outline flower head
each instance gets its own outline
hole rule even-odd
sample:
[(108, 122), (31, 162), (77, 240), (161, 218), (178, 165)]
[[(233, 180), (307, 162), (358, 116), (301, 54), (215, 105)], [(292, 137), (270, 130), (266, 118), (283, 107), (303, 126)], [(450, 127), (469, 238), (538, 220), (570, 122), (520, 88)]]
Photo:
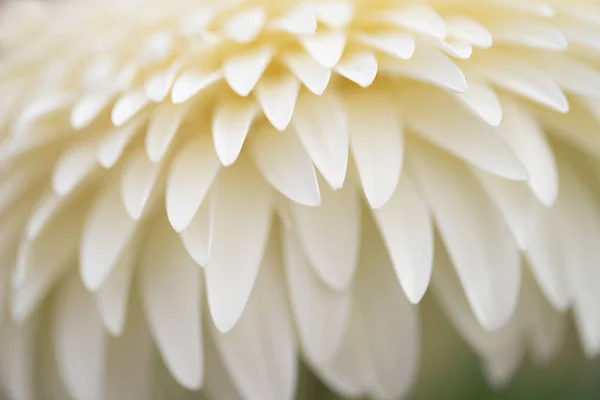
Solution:
[[(508, 380), (528, 347), (537, 360), (547, 359), (559, 343), (567, 309), (572, 310), (588, 355), (600, 352), (600, 291), (600, 204), (600, 140), (596, 136), (600, 121), (600, 2), (596, 0), (311, 0), (151, 0), (11, 2), (2, 13), (0, 81), (0, 212), (2, 304), (9, 310), (2, 323), (0, 360), (7, 365), (4, 385), (11, 398), (28, 399), (33, 389), (54, 383), (54, 357), (64, 388), (54, 388), (77, 400), (146, 398), (154, 343), (174, 381), (191, 391), (201, 389), (214, 399), (291, 399), (295, 393), (298, 354), (329, 387), (343, 395), (396, 398), (409, 392), (419, 366), (418, 303), (430, 286), (458, 330), (480, 354), (492, 384)], [(33, 373), (33, 358), (42, 371)]]

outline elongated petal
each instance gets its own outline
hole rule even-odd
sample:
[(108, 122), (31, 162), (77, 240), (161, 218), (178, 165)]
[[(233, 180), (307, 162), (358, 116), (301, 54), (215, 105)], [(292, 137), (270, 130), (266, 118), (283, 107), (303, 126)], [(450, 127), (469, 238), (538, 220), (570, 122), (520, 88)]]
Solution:
[(203, 135), (186, 143), (174, 160), (167, 180), (166, 191), (166, 207), (169, 220), (176, 231), (181, 232), (188, 227), (214, 181), (220, 166), (213, 147), (212, 141), (208, 135)]
[[(457, 101), (447, 94), (437, 93), (433, 89), (420, 88), (407, 94), (404, 103), (406, 108), (404, 114), (408, 124), (415, 131), (430, 141), (459, 157), (486, 171), (509, 179), (520, 180), (526, 180), (528, 175), (522, 163), (515, 155), (510, 147), (503, 140), (499, 133), (487, 124), (469, 113)], [(436, 106), (432, 106), (432, 101), (436, 101)]]
[(189, 389), (199, 389), (203, 380), (203, 364), (201, 326), (201, 309), (202, 285), (200, 269), (184, 248), (178, 236), (171, 228), (165, 218), (159, 217), (148, 234), (140, 258), (140, 292), (149, 327), (167, 367), (180, 384)]
[(415, 170), (418, 187), (430, 206), (438, 228), (454, 264), (470, 304), (480, 323), (489, 330), (499, 329), (508, 321), (516, 306), (520, 282), (520, 262), (515, 242), (498, 212), (487, 198), (485, 193), (467, 169), (458, 161), (423, 143), (413, 147), (410, 159)]
[(284, 262), (286, 273), (286, 280), (293, 312), (298, 328), (300, 340), (303, 348), (309, 359), (318, 364), (330, 361), (335, 356), (341, 345), (349, 318), (351, 299), (350, 289), (341, 292), (335, 291), (325, 285), (312, 269), (293, 233), (285, 233), (284, 244)]
[[(271, 191), (250, 161), (244, 160), (223, 171), (219, 177), (215, 201), (214, 220), (210, 257), (206, 270), (206, 281), (209, 309), (216, 327), (223, 332), (229, 331), (239, 319), (246, 304), (258, 272), (266, 245), (272, 218), (272, 195)], [(230, 279), (235, 275), (237, 279)]]
[(222, 333), (213, 328), (213, 336), (220, 354), (235, 386), (244, 399), (251, 400), (289, 400), (294, 399), (297, 367), (295, 339), (285, 297), (283, 277), (279, 268), (281, 257), (276, 243), (272, 242), (266, 252), (260, 273), (256, 283), (256, 287), (238, 323), (228, 333)]
[(61, 287), (54, 304), (54, 342), (58, 363), (59, 372), (71, 396), (76, 400), (101, 400), (103, 392), (103, 373), (105, 362), (106, 335), (92, 295), (88, 293), (76, 274), (71, 274), (69, 278)]
[(333, 96), (323, 96), (319, 97), (308, 95), (299, 97), (292, 123), (303, 145), (317, 167), (331, 187), (336, 190), (342, 187), (345, 179), (348, 160), (348, 151), (349, 139), (347, 115), (342, 103)]
[(348, 185), (337, 192), (323, 186), (321, 193), (322, 197), (321, 205), (317, 207), (309, 207), (298, 205), (293, 206), (294, 222), (298, 236), (308, 260), (322, 279), (333, 289), (342, 290), (351, 283), (357, 265), (358, 249), (360, 238), (360, 206), (358, 194), (353, 186)]
[(393, 106), (393, 102), (382, 94), (382, 99), (374, 101), (372, 96), (363, 96), (355, 95), (346, 103), (348, 112), (351, 150), (359, 173), (361, 183), (367, 199), (372, 208), (380, 208), (389, 200), (393, 193), (399, 180), (403, 161), (403, 141), (402, 122)]
[(403, 175), (389, 202), (380, 209), (374, 211), (374, 216), (391, 259), (397, 276), (408, 299), (413, 303), (419, 302), (427, 289), (431, 275), (433, 255), (433, 228), (431, 218), (425, 204), (418, 193), (411, 179), (407, 176)]
[(265, 179), (280, 192), (291, 200), (306, 206), (318, 206), (320, 202), (319, 186), (316, 173), (311, 159), (302, 145), (294, 130), (290, 129), (284, 132), (278, 132), (272, 129), (262, 129), (256, 136), (252, 146), (253, 156), (255, 163)]
[(107, 186), (96, 200), (90, 211), (83, 229), (80, 248), (79, 266), (84, 284), (89, 288), (94, 290), (99, 288), (117, 262), (123, 250), (134, 234), (137, 222), (129, 216), (121, 200), (118, 182), (109, 182)]

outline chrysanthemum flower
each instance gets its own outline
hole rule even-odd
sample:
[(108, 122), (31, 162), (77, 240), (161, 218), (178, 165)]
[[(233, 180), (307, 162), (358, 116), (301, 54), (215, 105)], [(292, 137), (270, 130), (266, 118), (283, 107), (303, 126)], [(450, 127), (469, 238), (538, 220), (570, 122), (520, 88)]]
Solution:
[(60, 2), (17, 2), (5, 7), (0, 24), (0, 199), (1, 293), (0, 379), (9, 398), (97, 400), (146, 399), (155, 379), (151, 359), (156, 350), (176, 383), (187, 390), (200, 390), (211, 399), (279, 400), (294, 398), (300, 361), (340, 395), (392, 399), (408, 394), (419, 369), (419, 302), (429, 287), (457, 329), (480, 355), (491, 384), (505, 383), (528, 351), (538, 360), (548, 359), (560, 342), (566, 311), (571, 310), (587, 355), (600, 352), (600, 7), (599, 0), (121, 0), (99, 1), (67, 0)]

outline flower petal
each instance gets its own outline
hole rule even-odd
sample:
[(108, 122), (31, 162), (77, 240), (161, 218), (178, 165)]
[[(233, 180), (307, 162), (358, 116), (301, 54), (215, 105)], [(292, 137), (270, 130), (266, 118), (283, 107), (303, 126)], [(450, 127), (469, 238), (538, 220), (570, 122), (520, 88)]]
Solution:
[(103, 375), (105, 359), (106, 335), (93, 297), (81, 283), (77, 274), (71, 274), (69, 278), (62, 284), (54, 303), (53, 333), (58, 369), (63, 381), (71, 396), (76, 400), (101, 400), (103, 389)]
[(410, 302), (416, 303), (420, 301), (428, 287), (432, 269), (433, 251), (433, 226), (427, 207), (417, 192), (409, 176), (403, 175), (390, 200), (381, 208), (373, 212), (382, 237), (393, 264), (396, 275), (404, 291)]
[(381, 94), (378, 99), (373, 99), (373, 96), (355, 94), (346, 102), (347, 108), (350, 144), (362, 186), (368, 201), (372, 208), (380, 208), (390, 199), (398, 183), (402, 167), (404, 150), (402, 124), (392, 101)]
[(346, 290), (341, 292), (335, 291), (328, 287), (317, 277), (292, 232), (286, 232), (284, 236), (284, 261), (287, 285), (293, 312), (297, 324), (299, 337), (304, 351), (311, 361), (319, 364), (329, 362), (335, 356), (341, 345), (349, 318), (351, 301), (351, 290)]
[(177, 235), (171, 228), (165, 218), (160, 217), (154, 223), (146, 238), (140, 258), (140, 273), (139, 280), (141, 297), (150, 330), (165, 363), (175, 379), (187, 389), (198, 389), (203, 383), (203, 363), (201, 321), (202, 282), (199, 267), (188, 254)]
[(208, 135), (200, 135), (186, 143), (174, 159), (167, 181), (166, 190), (166, 207), (168, 218), (175, 231), (180, 232), (184, 231), (190, 224), (212, 185), (219, 170), (220, 166), (214, 150), (212, 141)]
[(336, 97), (329, 95), (319, 96), (306, 95), (299, 98), (292, 123), (304, 147), (325, 179), (334, 190), (341, 188), (345, 180), (348, 161), (348, 149), (349, 139), (347, 115), (342, 103)]
[[(217, 182), (216, 202), (214, 213), (214, 224), (209, 262), (206, 268), (206, 283), (209, 308), (216, 327), (222, 332), (228, 332), (239, 319), (246, 304), (258, 273), (271, 226), (272, 210), (272, 195), (271, 190), (260, 176), (250, 161), (240, 160), (235, 165), (222, 171)], [(237, 279), (230, 279), (233, 275)]]
[(263, 177), (281, 193), (296, 203), (308, 206), (318, 206), (320, 202), (320, 195), (317, 177), (312, 161), (294, 131), (290, 129), (284, 132), (279, 132), (266, 128), (257, 133), (252, 144), (252, 153), (254, 161)]
[(430, 206), (438, 228), (454, 264), (467, 297), (479, 322), (488, 330), (496, 330), (502, 327), (510, 318), (517, 304), (520, 282), (520, 261), (515, 242), (499, 214), (487, 198), (483, 190), (463, 164), (447, 155), (423, 143), (418, 143), (412, 150), (410, 160), (415, 172), (418, 187)]
[(300, 242), (309, 261), (321, 278), (332, 288), (336, 290), (342, 290), (348, 287), (352, 281), (357, 263), (361, 221), (360, 214), (360, 201), (354, 187), (347, 185), (342, 189), (336, 192), (324, 186), (321, 191), (322, 201), (319, 207), (309, 207), (298, 205), (293, 205), (294, 223)]
[(213, 328), (213, 336), (220, 354), (235, 386), (245, 400), (290, 400), (294, 398), (296, 386), (297, 360), (297, 352), (294, 333), (285, 298), (283, 278), (279, 269), (281, 261), (277, 243), (271, 242), (265, 256), (260, 273), (256, 281), (256, 286), (241, 317), (235, 326), (228, 333), (222, 333)]

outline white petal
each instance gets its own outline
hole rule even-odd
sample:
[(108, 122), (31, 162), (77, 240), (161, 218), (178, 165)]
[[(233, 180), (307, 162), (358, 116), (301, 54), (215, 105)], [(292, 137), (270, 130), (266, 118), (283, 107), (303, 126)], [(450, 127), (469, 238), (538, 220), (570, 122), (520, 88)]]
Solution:
[(82, 285), (77, 274), (72, 274), (68, 280), (62, 285), (53, 305), (53, 332), (56, 355), (59, 372), (71, 396), (76, 400), (101, 400), (103, 393), (103, 375), (105, 360), (106, 335), (92, 295)]
[(335, 67), (335, 71), (339, 74), (354, 82), (360, 86), (366, 88), (372, 84), (377, 74), (378, 66), (376, 57), (372, 53), (365, 51), (348, 54), (343, 57)]
[(512, 180), (526, 180), (528, 176), (522, 163), (516, 156), (497, 131), (470, 113), (449, 95), (432, 89), (421, 87), (406, 93), (404, 103), (404, 116), (412, 129), (430, 141), (453, 154), (486, 171)]
[(286, 279), (292, 308), (298, 329), (299, 336), (304, 352), (311, 361), (319, 364), (330, 361), (337, 353), (341, 345), (349, 318), (351, 301), (351, 290), (337, 292), (328, 287), (316, 276), (292, 232), (287, 232), (284, 237), (284, 262), (286, 273)]
[(226, 60), (223, 66), (223, 71), (225, 79), (229, 85), (235, 92), (241, 96), (247, 96), (252, 90), (263, 74), (266, 68), (270, 62), (273, 56), (273, 50), (268, 47), (261, 47), (245, 53), (238, 54)]
[(200, 274), (200, 268), (188, 254), (177, 235), (169, 225), (165, 218), (158, 217), (147, 236), (140, 257), (140, 271), (139, 280), (141, 297), (150, 330), (165, 363), (175, 379), (187, 389), (198, 389), (203, 383), (203, 367), (201, 319), (202, 278)]
[(98, 146), (98, 139), (85, 140), (77, 143), (62, 153), (54, 166), (52, 181), (52, 186), (55, 192), (60, 195), (66, 195), (79, 185), (83, 181), (95, 170), (97, 166), (96, 154)]
[(425, 204), (417, 192), (410, 178), (406, 174), (401, 177), (398, 185), (390, 200), (380, 209), (373, 212), (382, 237), (393, 264), (397, 276), (404, 291), (410, 302), (419, 303), (428, 287), (431, 275), (433, 255), (433, 228), (431, 218)]
[(300, 3), (297, 7), (293, 9), (274, 21), (272, 25), (276, 28), (294, 34), (314, 34), (317, 28), (317, 21), (313, 9), (304, 3)]
[(235, 98), (228, 98), (220, 103), (216, 108), (213, 116), (212, 125), (212, 131), (214, 143), (218, 158), (224, 166), (228, 166), (234, 163), (237, 159), (241, 151), (243, 144), (250, 129), (252, 122), (258, 111), (258, 107), (253, 99)]
[(569, 164), (561, 163), (559, 168), (560, 173), (562, 190), (555, 206), (556, 212), (560, 213), (560, 219), (566, 245), (566, 271), (568, 280), (574, 294), (574, 312), (585, 353), (589, 356), (600, 354), (600, 316), (597, 311), (597, 307), (600, 297), (596, 287), (600, 277), (598, 245), (600, 247), (600, 211), (594, 198)]
[(310, 263), (315, 269), (320, 277), (331, 287), (336, 290), (344, 290), (351, 282), (357, 265), (358, 249), (360, 237), (360, 201), (355, 188), (351, 185), (347, 185), (342, 189), (335, 192), (325, 186), (322, 187), (321, 196), (322, 201), (319, 207), (309, 207), (298, 205), (293, 206), (295, 225), (300, 242)]
[(330, 69), (324, 67), (315, 61), (312, 57), (305, 53), (301, 52), (289, 53), (284, 55), (284, 63), (295, 76), (313, 93), (317, 95), (323, 94), (329, 82), (331, 75)]
[(259, 82), (256, 88), (255, 95), (266, 117), (277, 130), (282, 131), (287, 127), (292, 117), (300, 87), (300, 83), (296, 77), (288, 73), (283, 73), (279, 75), (271, 77), (266, 77)]
[(131, 309), (131, 316), (128, 320), (125, 329), (119, 337), (110, 339), (107, 350), (104, 388), (105, 390), (104, 399), (146, 400), (150, 398), (151, 361), (153, 348), (150, 334), (143, 318), (143, 314), (139, 308), (138, 302), (134, 300), (136, 307)]
[(210, 135), (200, 135), (186, 143), (174, 160), (167, 180), (166, 191), (166, 207), (169, 220), (176, 231), (181, 232), (187, 228), (199, 208), (219, 171), (220, 165), (215, 153)]
[(350, 145), (361, 183), (367, 199), (372, 208), (380, 208), (390, 199), (398, 183), (402, 168), (404, 147), (402, 125), (397, 109), (393, 105), (393, 100), (382, 95), (375, 99), (368, 95), (361, 96), (357, 93), (352, 95), (346, 102), (350, 137)]
[(455, 96), (475, 114), (481, 118), (484, 121), (493, 126), (498, 126), (502, 119), (502, 107), (498, 98), (492, 87), (489, 86), (482, 82), (469, 78), (468, 81), (468, 89), (463, 93), (456, 93)]
[(109, 104), (114, 99), (115, 94), (112, 90), (108, 91), (105, 90), (88, 94), (80, 98), (75, 104), (71, 112), (71, 126), (75, 129), (82, 129), (89, 125)]
[(279, 132), (267, 128), (259, 131), (252, 144), (252, 154), (256, 165), (266, 181), (291, 200), (303, 205), (316, 206), (320, 204), (320, 195), (317, 177), (312, 161), (294, 131), (290, 129), (284, 132)]
[(520, 281), (520, 261), (515, 242), (504, 222), (472, 175), (462, 163), (423, 143), (419, 143), (412, 148), (410, 160), (415, 172), (418, 186), (430, 206), (438, 228), (454, 264), (468, 299), (479, 322), (489, 330), (499, 329), (509, 320), (517, 304)]
[(522, 162), (526, 169), (529, 176), (528, 184), (534, 193), (541, 202), (548, 206), (553, 204), (558, 194), (558, 178), (554, 156), (544, 133), (532, 115), (528, 114), (523, 105), (504, 97), (502, 103), (504, 111), (504, 116), (500, 127), (502, 135)]
[(575, 95), (597, 99), (600, 99), (600, 73), (593, 67), (579, 61), (575, 58), (566, 56), (556, 57), (549, 57), (548, 55), (538, 56), (535, 60), (535, 64), (547, 74), (560, 86), (567, 92)]
[(203, 90), (209, 87), (223, 78), (223, 73), (220, 71), (210, 71), (210, 72), (195, 70), (184, 70), (178, 77), (173, 85), (171, 96), (172, 102), (175, 104), (180, 104), (185, 102)]
[(214, 224), (214, 211), (215, 199), (212, 191), (202, 203), (186, 229), (180, 233), (181, 238), (184, 245), (190, 255), (200, 266), (205, 267), (208, 263), (212, 241), (212, 235)]
[(392, 263), (388, 255), (375, 225), (371, 217), (365, 217), (360, 258), (355, 290), (355, 301), (352, 307), (356, 307), (360, 318), (361, 342), (372, 371), (371, 394), (376, 398), (398, 398), (408, 393), (417, 373), (419, 360), (419, 340), (417, 308), (409, 303), (394, 276)]
[(317, 97), (309, 94), (299, 97), (292, 123), (303, 145), (319, 170), (329, 185), (336, 190), (342, 187), (345, 179), (348, 160), (348, 145), (349, 139), (347, 115), (343, 105), (337, 98), (331, 95)]
[(490, 331), (480, 324), (473, 312), (459, 279), (442, 243), (438, 238), (435, 245), (434, 267), (432, 281), (432, 288), (440, 306), (449, 318), (455, 328), (467, 342), (484, 361), (484, 372), (489, 383), (495, 387), (504, 384), (512, 375), (515, 371), (523, 354), (523, 350), (521, 326), (521, 315), (515, 315), (502, 329)]
[(19, 321), (25, 320), (36, 307), (45, 297), (49, 290), (56, 281), (72, 264), (77, 255), (82, 226), (87, 212), (87, 204), (85, 203), (62, 209), (52, 221), (33, 239), (23, 241), (20, 246), (14, 273), (22, 278), (15, 287), (12, 296), (11, 313), (13, 318)]
[[(219, 177), (215, 201), (214, 222), (210, 257), (206, 270), (206, 283), (209, 308), (216, 327), (223, 332), (229, 331), (239, 319), (247, 302), (261, 263), (271, 224), (272, 212), (271, 190), (266, 184), (249, 161), (242, 160), (231, 167), (222, 171)], [(237, 279), (230, 279), (233, 275)]]
[(294, 333), (285, 298), (283, 277), (279, 268), (281, 258), (276, 243), (270, 243), (251, 297), (238, 323), (228, 333), (222, 333), (213, 328), (213, 336), (224, 363), (237, 389), (245, 400), (290, 400), (294, 398), (296, 386), (297, 356)]
[(444, 39), (446, 35), (446, 28), (444, 20), (430, 7), (423, 5), (414, 5), (412, 6), (405, 6), (399, 9), (383, 13), (379, 15), (379, 19), (393, 24), (407, 30), (441, 39)]
[(232, 379), (224, 364), (224, 360), (221, 356), (213, 338), (213, 334), (210, 330), (213, 324), (204, 324), (203, 340), (205, 363), (208, 367), (205, 372), (205, 377), (202, 391), (206, 393), (209, 399), (243, 400), (233, 383)]
[(303, 46), (310, 55), (318, 62), (326, 68), (333, 68), (341, 58), (346, 45), (346, 35), (342, 32), (325, 32), (303, 37), (300, 41)]
[(488, 48), (492, 46), (492, 35), (486, 28), (477, 22), (468, 18), (461, 16), (453, 17), (446, 19), (446, 24), (448, 32), (448, 37), (458, 39), (466, 42), (474, 46), (484, 48)]
[(571, 291), (567, 279), (566, 264), (567, 262), (564, 235), (557, 213), (550, 210), (542, 210), (538, 216), (534, 237), (532, 242), (525, 253), (526, 258), (531, 269), (546, 299), (556, 308), (560, 310), (564, 310), (569, 306), (571, 299)]
[(178, 59), (170, 66), (165, 70), (151, 76), (145, 81), (144, 86), (145, 92), (148, 98), (154, 102), (161, 102), (166, 98), (170, 91), (177, 76), (181, 70), (182, 64)]
[(145, 139), (145, 148), (149, 158), (153, 162), (159, 162), (163, 157), (167, 151), (181, 125), (189, 107), (165, 102), (155, 111), (150, 119)]
[(494, 203), (513, 235), (518, 245), (522, 250), (527, 249), (533, 240), (539, 208), (538, 203), (528, 187), (524, 183), (507, 180), (484, 172), (475, 170), (474, 172), (493, 203)]
[(137, 243), (125, 249), (110, 274), (96, 293), (96, 301), (99, 312), (105, 327), (113, 336), (121, 336), (125, 323), (126, 316), (129, 297), (130, 285), (136, 260), (136, 253), (133, 248)]
[(393, 57), (405, 60), (410, 59), (414, 53), (415, 49), (415, 40), (411, 35), (403, 33), (379, 33), (377, 34), (362, 34), (357, 37), (358, 40), (364, 44), (372, 48), (388, 54)]
[(139, 220), (143, 214), (150, 202), (151, 195), (158, 183), (161, 166), (149, 160), (145, 152), (142, 148), (138, 148), (125, 162), (121, 179), (121, 196), (123, 204), (129, 216), (135, 220)]
[(256, 39), (260, 33), (267, 19), (267, 15), (264, 9), (258, 7), (254, 7), (238, 13), (227, 19), (223, 25), (223, 29), (226, 35), (233, 40), (239, 43), (248, 43)]
[(525, 310), (528, 323), (525, 326), (526, 339), (531, 350), (531, 355), (535, 363), (549, 363), (554, 355), (556, 354), (566, 335), (569, 321), (566, 313), (556, 310), (544, 297), (539, 288), (530, 274), (524, 274), (523, 286), (521, 295)]
[(507, 55), (496, 56), (486, 54), (486, 57), (478, 58), (475, 65), (477, 65), (477, 72), (494, 84), (506, 90), (514, 92), (526, 98), (539, 103), (562, 113), (569, 111), (569, 104), (564, 94), (556, 82), (541, 69), (533, 67), (523, 62), (516, 61)]
[(516, 18), (492, 23), (488, 27), (496, 44), (529, 47), (537, 49), (556, 51), (562, 51), (567, 49), (568, 45), (567, 40), (560, 30), (550, 24), (536, 21), (529, 18)]
[(118, 182), (110, 182), (96, 200), (90, 211), (83, 229), (80, 245), (79, 267), (84, 284), (91, 290), (98, 289), (102, 284), (120, 258), (121, 254), (134, 234), (137, 222), (130, 217), (121, 201), (119, 186)]
[(384, 64), (380, 62), (380, 70), (388, 73), (394, 75), (402, 76), (434, 85), (444, 89), (462, 93), (467, 90), (467, 83), (463, 73), (454, 62), (440, 51), (431, 46), (422, 45), (417, 47), (412, 57), (407, 60), (393, 60)]
[(15, 322), (9, 321), (2, 324), (0, 344), (0, 361), (2, 370), (3, 386), (3, 393), (12, 399), (29, 400), (36, 398), (35, 394), (39, 387), (39, 383), (36, 368), (38, 360), (37, 351), (36, 340), (41, 328), (39, 315), (36, 315), (25, 323), (19, 324)]
[(149, 100), (143, 90), (139, 89), (134, 91), (126, 92), (117, 100), (111, 112), (111, 120), (116, 127), (120, 127), (126, 123), (148, 104)]
[(105, 168), (111, 168), (116, 164), (123, 152), (127, 146), (139, 132), (143, 125), (143, 119), (139, 118), (133, 120), (121, 127), (115, 128), (107, 133), (103, 138), (97, 153), (97, 161)]
[(333, 28), (343, 28), (349, 24), (354, 16), (354, 9), (353, 4), (345, 1), (328, 0), (326, 1), (311, 4), (319, 21)]

